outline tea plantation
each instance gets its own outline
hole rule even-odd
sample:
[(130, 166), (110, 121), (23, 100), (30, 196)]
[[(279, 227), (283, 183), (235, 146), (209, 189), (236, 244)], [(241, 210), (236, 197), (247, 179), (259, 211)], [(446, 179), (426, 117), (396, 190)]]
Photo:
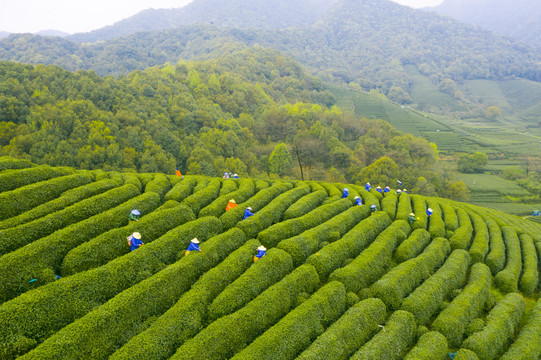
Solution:
[[(541, 225), (490, 209), (437, 198), (391, 192), (383, 194), (360, 186), (314, 182), (218, 179), (199, 176), (180, 177), (160, 174), (139, 174), (54, 168), (5, 157), (0, 159), (0, 359), (13, 359), (425, 359), (519, 359), (541, 359), (541, 301), (538, 294), (541, 247)], [(139, 231), (144, 245), (131, 252), (126, 237)], [(200, 241), (200, 251), (184, 254), (193, 237)], [(255, 263), (254, 256), (261, 245), (267, 247), (267, 254)], [(143, 214), (138, 221), (129, 222), (128, 216), (134, 208)], [(229, 199), (235, 199), (238, 206), (225, 212)], [(248, 205), (255, 215), (242, 220)], [(361, 197), (364, 205), (354, 206), (355, 196)], [(349, 187), (349, 197), (342, 198), (342, 188)], [(408, 216), (413, 211), (418, 218), (410, 223)], [(428, 218), (426, 208), (434, 209)]]

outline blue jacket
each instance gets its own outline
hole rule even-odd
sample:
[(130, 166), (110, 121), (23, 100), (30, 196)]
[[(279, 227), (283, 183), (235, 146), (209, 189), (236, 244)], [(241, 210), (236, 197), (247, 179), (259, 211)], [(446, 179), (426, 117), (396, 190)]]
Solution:
[(248, 209), (246, 209), (244, 214), (243, 219), (244, 220), (249, 217), (255, 215)]
[(361, 198), (357, 198), (355, 201), (355, 204), (354, 205), (358, 206), (362, 205), (362, 200)]
[(140, 239), (137, 239), (132, 236), (131, 235), (130, 243), (131, 241), (131, 245), (130, 250), (132, 251), (140, 247), (143, 243)]
[(371, 185), (367, 184), (365, 186), (365, 190), (368, 191), (372, 188)]
[(346, 189), (343, 190), (342, 198), (346, 198), (349, 194), (348, 190)]
[(187, 249), (189, 251), (200, 251), (200, 248), (198, 244), (191, 242), (190, 243), (190, 244)]
[(426, 214), (427, 212), (427, 216), (431, 216), (433, 212), (429, 210), (427, 210)]
[(264, 250), (258, 250), (258, 252), (255, 256), (259, 258), (261, 258), (266, 255), (266, 251)]

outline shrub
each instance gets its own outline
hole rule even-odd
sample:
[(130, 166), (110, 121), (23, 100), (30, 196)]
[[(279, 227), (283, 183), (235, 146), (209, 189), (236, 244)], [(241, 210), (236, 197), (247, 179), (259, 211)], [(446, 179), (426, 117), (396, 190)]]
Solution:
[(265, 291), (241, 309), (230, 315), (223, 317), (212, 323), (203, 330), (182, 345), (171, 359), (226, 359), (231, 357), (255, 339), (266, 330), (272, 326), (295, 307), (298, 295), (304, 292), (313, 293), (319, 282), (317, 273), (311, 265), (302, 265), (279, 282)]
[(525, 303), (522, 297), (516, 293), (512, 293), (505, 296), (488, 315), (486, 321), (486, 325), (480, 332), (476, 332), (465, 340), (462, 346), (475, 352), (481, 360), (486, 360), (495, 359), (500, 352), (502, 351), (517, 329), (525, 310)]
[(320, 190), (311, 193), (301, 198), (295, 203), (288, 208), (284, 214), (284, 220), (294, 219), (300, 217), (317, 208), (327, 198), (327, 194), (325, 190)]
[(480, 262), (484, 262), (485, 257), (488, 252), (489, 248), (489, 235), (487, 226), (484, 220), (478, 215), (473, 212), (470, 216), (472, 221), (475, 234), (473, 238), (472, 244), (469, 251), (473, 263)]
[(399, 265), (393, 268), (372, 286), (373, 293), (383, 301), (391, 310), (395, 310), (399, 308), (404, 298), (413, 290), (433, 273), (445, 260), (447, 256), (451, 251), (448, 241), (444, 238), (436, 238), (423, 252), (422, 254)]
[(191, 195), (197, 182), (197, 178), (190, 176), (186, 176), (185, 179), (175, 184), (172, 188), (164, 197), (164, 201), (170, 200), (174, 200), (178, 202), (182, 202), (186, 198)]
[(238, 223), (237, 227), (241, 229), (250, 238), (256, 237), (258, 233), (276, 223), (280, 222), (286, 209), (299, 199), (310, 192), (309, 186), (305, 185), (301, 185), (290, 190), (278, 196), (267, 205), (252, 216)]
[(452, 249), (462, 249), (466, 250), (469, 248), (472, 238), (473, 232), (473, 228), (471, 224), (469, 216), (464, 209), (458, 209), (457, 213), (459, 219), (460, 227), (456, 229), (453, 236), (449, 240)]
[(105, 179), (69, 190), (65, 192), (58, 198), (43, 204), (12, 218), (0, 222), (0, 229), (4, 229), (17, 226), (45, 216), (61, 210), (93, 196), (100, 194), (111, 189), (122, 185), (119, 179), (113, 180)]
[(143, 186), (136, 173), (122, 173), (120, 175), (124, 184), (131, 184), (137, 187), (141, 193), (143, 190)]
[(380, 201), (376, 194), (379, 195), (379, 193), (374, 190), (373, 192), (369, 192), (364, 189), (364, 188), (359, 186), (349, 185), (350, 190), (355, 190), (363, 200), (363, 204), (367, 205), (368, 207), (373, 204), (375, 204), (376, 205), (378, 210), (381, 210), (381, 206)]
[[(185, 257), (151, 277), (124, 291), (103, 305), (97, 308), (52, 336), (27, 355), (41, 359), (68, 358), (76, 359), (93, 358), (104, 358), (110, 355), (118, 348), (138, 333), (148, 320), (152, 321), (152, 317), (160, 316), (168, 309), (176, 303), (182, 294), (189, 290), (199, 277), (216, 266), (222, 261), (233, 251), (241, 246), (246, 240), (244, 234), (237, 229), (232, 229), (227, 232), (216, 236), (208, 240), (201, 245), (201, 252), (196, 252)], [(68, 342), (61, 340), (70, 338)]]
[(377, 236), (373, 243), (364, 250), (361, 254), (345, 267), (337, 269), (330, 275), (329, 280), (335, 280), (344, 283), (348, 292), (351, 291), (356, 293), (363, 288), (370, 285), (384, 274), (390, 265), (392, 260), (392, 254), (398, 244), (405, 239), (410, 230), (408, 223), (403, 220), (397, 220)]
[(90, 183), (92, 179), (86, 175), (78, 174), (63, 176), (29, 185), (10, 191), (0, 193), (0, 220), (7, 219), (25, 212), (33, 208), (56, 198), (61, 195), (64, 191)]
[(462, 292), (439, 314), (432, 324), (432, 329), (441, 333), (447, 338), (450, 347), (458, 347), (462, 342), (464, 334), (471, 320), (479, 316), (483, 310), (489, 294), (492, 278), (489, 268), (485, 264), (477, 263), (472, 266), (469, 282)]
[(388, 213), (390, 219), (394, 221), (396, 217), (398, 200), (397, 196), (393, 193), (389, 192), (384, 195), (384, 197), (381, 202), (382, 210)]
[[(139, 194), (136, 188), (130, 185), (126, 185), (121, 187), (112, 189), (104, 193), (79, 202), (64, 209), (27, 223), (14, 227), (0, 231), (0, 238), (2, 238), (0, 245), (0, 254), (6, 254), (45, 237), (52, 234), (59, 229), (63, 230), (72, 224), (77, 225), (76, 223), (97, 215), (130, 199)], [(127, 223), (127, 213), (125, 219)]]
[(385, 330), (381, 331), (355, 353), (351, 358), (352, 360), (369, 359), (380, 359), (395, 360), (403, 359), (409, 349), (415, 340), (416, 328), (415, 318), (411, 313), (404, 311), (398, 310), (391, 315), (385, 326)]
[(505, 246), (501, 232), (500, 227), (495, 221), (491, 219), (487, 219), (486, 224), (488, 229), (490, 241), (490, 250), (485, 260), (486, 265), (488, 265), (493, 275), (499, 272), (504, 268), (506, 261)]
[[(412, 202), (412, 209), (415, 214), (417, 219), (412, 225), (412, 229), (428, 229), (427, 214), (426, 215), (427, 208), (425, 198), (418, 195), (410, 195)], [(433, 209), (435, 214), (436, 210)]]
[(451, 205), (448, 201), (441, 201), (440, 199), (440, 205), (445, 223), (445, 229), (451, 231), (455, 231), (459, 226), (459, 222), (457, 214), (455, 207)]
[[(235, 199), (237, 203), (241, 203), (247, 200), (254, 195), (255, 187), (253, 180), (249, 179), (240, 179), (239, 186), (238, 190), (222, 195), (200, 211), (200, 216), (214, 216), (218, 217), (225, 213), (225, 209), (230, 199)], [(237, 181), (229, 180), (227, 181), (233, 181), (236, 185)]]
[(445, 337), (441, 334), (435, 331), (431, 331), (423, 334), (419, 339), (417, 343), (413, 349), (406, 355), (405, 360), (443, 360), (448, 358), (447, 347), (447, 341)]
[(271, 186), (272, 185), (268, 182), (264, 180), (258, 179), (255, 180), (255, 185), (256, 189), (255, 193), (259, 193), (258, 192)]
[(53, 168), (46, 165), (39, 166), (14, 170), (5, 170), (0, 173), (0, 192), (10, 191), (23, 186), (51, 179), (57, 177), (74, 174), (75, 170), (71, 168), (57, 167)]
[(307, 230), (319, 225), (351, 207), (351, 203), (349, 199), (342, 199), (336, 202), (318, 207), (306, 214), (298, 218), (291, 219), (277, 223), (265, 229), (258, 234), (257, 238), (266, 248), (275, 247), (281, 240), (295, 236)]
[[(63, 259), (70, 250), (90, 239), (104, 232), (127, 224), (127, 214), (134, 208), (140, 209), (143, 213), (151, 211), (159, 205), (159, 197), (153, 193), (147, 193), (129, 200), (114, 208), (62, 229), (49, 236), (40, 239), (0, 258), (0, 282), (1, 286), (0, 301), (8, 300), (38, 285), (55, 280), (53, 272), (59, 269)], [(122, 196), (128, 198), (139, 193), (134, 185), (125, 185), (127, 188), (121, 187), (120, 193), (115, 195), (115, 201)], [(36, 283), (29, 284), (28, 281), (33, 278), (37, 278)]]
[(189, 196), (181, 202), (181, 204), (191, 208), (194, 214), (198, 215), (200, 210), (210, 204), (218, 195), (220, 187), (220, 180), (211, 180), (206, 187), (198, 191), (194, 189), (194, 194)]
[(294, 267), (290, 255), (279, 249), (270, 249), (265, 256), (258, 261), (236, 280), (225, 288), (225, 290), (217, 296), (208, 309), (208, 319), (212, 321), (235, 312), (269, 287), (276, 283), (293, 271)]
[(324, 242), (332, 242), (338, 240), (363, 219), (369, 215), (369, 210), (367, 206), (355, 206), (345, 211), (324, 223), (304, 232), (297, 236), (290, 238), (281, 241), (277, 246), (287, 252), (292, 256), (294, 265), (297, 266), (305, 262), (308, 257), (321, 249)]
[(541, 299), (538, 299), (527, 321), (526, 325), (523, 326), (515, 341), (504, 355), (499, 359), (504, 360), (529, 359), (538, 359), (541, 355)]
[(121, 348), (114, 353), (109, 359), (113, 360), (128, 359), (168, 359), (182, 343), (202, 330), (207, 316), (207, 307), (220, 292), (253, 264), (253, 256), (259, 244), (256, 240), (251, 240), (233, 252), (221, 263), (202, 276), (192, 287), (188, 292), (181, 296), (180, 300), (160, 317), (147, 329), (131, 339)]
[[(386, 307), (380, 299), (372, 298), (360, 302), (352, 307), (329, 328), (312, 343), (305, 351), (301, 353), (297, 360), (328, 359), (344, 360), (348, 359), (352, 354), (375, 335), (379, 329), (378, 325), (384, 323), (386, 316)], [(339, 339), (339, 347), (336, 340)]]
[[(275, 325), (259, 337), (239, 353), (235, 355), (232, 359), (256, 358), (273, 360), (278, 358), (283, 359), (294, 359), (298, 353), (306, 347), (331, 324), (341, 316), (346, 309), (346, 293), (343, 284), (336, 282), (332, 282), (325, 285), (307, 300), (289, 313)], [(283, 341), (283, 338), (294, 339), (296, 341)]]
[(332, 197), (339, 196), (341, 199), (342, 195), (342, 190), (339, 189), (334, 185), (330, 183), (324, 182), (320, 183), (319, 183), (327, 192), (329, 197)]
[(144, 216), (137, 222), (133, 223), (121, 228), (111, 230), (96, 237), (89, 241), (84, 243), (70, 251), (66, 256), (62, 264), (62, 272), (63, 276), (67, 276), (96, 267), (101, 266), (118, 257), (129, 253), (130, 249), (126, 241), (126, 236), (136, 231), (142, 233), (142, 240), (146, 245), (157, 239), (163, 235), (168, 231), (187, 222), (195, 220), (195, 216), (191, 210), (184, 206), (180, 205), (174, 208), (151, 212), (149, 215)]
[[(402, 193), (397, 199), (398, 201), (396, 215), (396, 219), (399, 220), (405, 220), (407, 221), (409, 214), (413, 212), (410, 196), (408, 194)], [(417, 216), (422, 214), (415, 214)]]
[(151, 173), (138, 173), (137, 175), (143, 187), (146, 187), (147, 184), (154, 179), (155, 174)]
[(413, 258), (422, 252), (425, 247), (431, 242), (431, 237), (427, 230), (421, 229), (415, 229), (410, 235), (410, 236), (399, 245), (393, 256), (396, 262), (400, 263)]
[(507, 250), (507, 264), (503, 270), (496, 274), (495, 279), (495, 284), (503, 293), (516, 292), (518, 288), (518, 284), (522, 269), (522, 258), (520, 241), (514, 228), (506, 226), (501, 229)]
[[(238, 186), (237, 185), (238, 181), (230, 179), (228, 179), (222, 181), (222, 185), (219, 194), (219, 196), (223, 196), (233, 192), (237, 190)], [(248, 180), (249, 183), (253, 183), (253, 181), (249, 179), (243, 179), (239, 181), (241, 182), (244, 180)]]
[(427, 199), (427, 206), (433, 209), (433, 213), (430, 218), (430, 221), (427, 220), (428, 230), (432, 238), (439, 237), (445, 237), (446, 234), (445, 223), (443, 219), (442, 211), (440, 207), (439, 203), (431, 199)]
[(40, 343), (54, 333), (126, 289), (163, 269), (165, 265), (174, 262), (179, 251), (186, 248), (194, 236), (203, 241), (221, 232), (221, 225), (218, 219), (211, 217), (199, 219), (177, 227), (155, 241), (108, 263), (104, 266), (63, 278), (40, 287), (38, 291), (30, 291), (0, 306), (0, 353), (17, 354), (14, 343), (19, 339), (28, 337)]
[(145, 192), (154, 192), (158, 194), (162, 200), (162, 202), (164, 198), (171, 188), (171, 185), (167, 177), (163, 174), (156, 174), (156, 175), (153, 180), (152, 180), (146, 184), (145, 188)]
[(17, 169), (29, 168), (35, 165), (30, 162), (30, 161), (22, 159), (18, 159), (11, 157), (7, 156), (4, 156), (0, 157), (0, 171), (6, 170)]
[(453, 251), (441, 268), (416, 289), (402, 302), (401, 309), (408, 311), (414, 314), (419, 323), (423, 325), (427, 323), (434, 314), (438, 311), (444, 300), (453, 290), (461, 288), (465, 280), (469, 266), (470, 260), (469, 253), (464, 250), (459, 249)]
[(386, 228), (391, 224), (391, 222), (386, 212), (381, 211), (373, 214), (360, 222), (344, 235), (341, 239), (323, 247), (317, 253), (313, 254), (307, 259), (307, 263), (313, 265), (316, 269), (321, 279), (326, 279), (335, 270), (342, 266), (346, 260), (355, 258)]
[(538, 259), (535, 246), (533, 240), (528, 234), (523, 234), (519, 236), (522, 252), (522, 258), (524, 263), (523, 270), (519, 285), (520, 289), (526, 296), (531, 297), (535, 291), (539, 282), (538, 263)]
[(454, 359), (457, 360), (479, 360), (479, 359), (475, 352), (471, 351), (467, 349), (459, 349), (456, 353)]

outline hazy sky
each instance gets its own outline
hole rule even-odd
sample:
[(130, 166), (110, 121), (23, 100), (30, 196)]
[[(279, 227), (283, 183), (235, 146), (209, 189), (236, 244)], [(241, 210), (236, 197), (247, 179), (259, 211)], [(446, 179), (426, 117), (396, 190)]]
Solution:
[[(91, 31), (116, 22), (133, 15), (144, 9), (153, 8), (177, 8), (185, 5), (192, 0), (94, 0), (90, 1), (70, 0), (0, 0), (0, 31), (15, 32), (35, 32), (52, 29), (71, 33)], [(443, 0), (392, 0), (405, 5), (416, 7), (439, 5)]]

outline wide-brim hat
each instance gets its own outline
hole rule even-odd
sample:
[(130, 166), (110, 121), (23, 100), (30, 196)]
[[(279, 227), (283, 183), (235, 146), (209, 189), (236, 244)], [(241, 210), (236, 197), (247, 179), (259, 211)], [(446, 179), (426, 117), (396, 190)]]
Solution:
[(408, 214), (411, 216), (415, 216), (415, 214), (413, 213)]
[(141, 234), (137, 232), (135, 232), (131, 235), (136, 239), (141, 239)]
[(235, 203), (237, 202), (233, 199), (232, 199), (228, 201), (231, 201), (229, 202)]
[(349, 189), (348, 188), (344, 188), (344, 191), (349, 191)]
[(131, 211), (131, 215), (132, 214), (137, 216), (140, 215), (140, 214), (139, 210), (135, 209)]
[(247, 207), (246, 209), (252, 211), (252, 208), (251, 207)]
[(264, 251), (268, 250), (263, 246), (260, 246), (256, 249), (263, 251)]
[(190, 241), (193, 243), (198, 244), (199, 242), (200, 241), (196, 238), (195, 238)]
[(360, 197), (359, 196), (355, 196), (355, 199), (359, 199)]

